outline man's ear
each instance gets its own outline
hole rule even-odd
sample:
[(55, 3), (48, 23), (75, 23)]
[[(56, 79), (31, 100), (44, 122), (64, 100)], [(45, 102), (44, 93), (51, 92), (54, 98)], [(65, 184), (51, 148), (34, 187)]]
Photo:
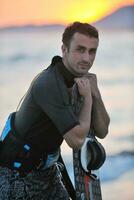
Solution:
[(67, 46), (66, 48), (65, 44), (62, 44), (61, 48), (63, 56), (64, 54), (65, 56), (65, 54), (67, 51)]

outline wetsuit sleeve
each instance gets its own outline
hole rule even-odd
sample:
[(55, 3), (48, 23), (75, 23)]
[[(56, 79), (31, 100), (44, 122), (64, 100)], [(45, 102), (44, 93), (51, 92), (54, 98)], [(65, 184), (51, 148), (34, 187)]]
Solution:
[(42, 110), (43, 110), (55, 125), (59, 132), (63, 135), (74, 127), (79, 124), (79, 122), (77, 118), (74, 114), (72, 108), (72, 107), (70, 104), (66, 105), (64, 103), (61, 96), (60, 91), (56, 90), (54, 84), (53, 86), (48, 84), (44, 85), (43, 86), (38, 84), (38, 85), (35, 86), (33, 92), (33, 97), (36, 102), (41, 109)]

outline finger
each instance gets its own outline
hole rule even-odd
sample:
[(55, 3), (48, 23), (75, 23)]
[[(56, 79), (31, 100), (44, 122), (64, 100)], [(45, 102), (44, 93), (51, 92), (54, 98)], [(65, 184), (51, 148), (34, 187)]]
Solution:
[(79, 80), (78, 81), (79, 78), (74, 78), (74, 80), (77, 84)]
[(85, 87), (89, 85), (90, 85), (89, 79), (87, 78), (82, 78), (84, 77), (80, 78), (76, 78), (75, 80), (76, 84), (80, 87)]
[(95, 78), (96, 79), (97, 78), (96, 74), (90, 73), (87, 74), (83, 76), (89, 78)]

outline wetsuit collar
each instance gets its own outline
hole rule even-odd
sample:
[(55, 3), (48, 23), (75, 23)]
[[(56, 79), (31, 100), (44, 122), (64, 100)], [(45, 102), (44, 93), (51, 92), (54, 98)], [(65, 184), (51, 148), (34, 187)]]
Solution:
[(55, 65), (59, 66), (57, 67), (59, 71), (62, 75), (66, 84), (68, 88), (72, 87), (74, 83), (74, 79), (75, 77), (65, 66), (62, 61), (62, 57), (58, 56), (54, 56), (52, 60), (52, 63), (50, 64)]

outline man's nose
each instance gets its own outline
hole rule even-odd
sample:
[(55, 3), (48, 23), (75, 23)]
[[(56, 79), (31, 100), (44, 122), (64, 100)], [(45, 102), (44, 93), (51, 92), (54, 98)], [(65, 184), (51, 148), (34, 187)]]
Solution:
[(90, 62), (90, 56), (88, 52), (85, 52), (83, 55), (83, 61), (88, 62)]

